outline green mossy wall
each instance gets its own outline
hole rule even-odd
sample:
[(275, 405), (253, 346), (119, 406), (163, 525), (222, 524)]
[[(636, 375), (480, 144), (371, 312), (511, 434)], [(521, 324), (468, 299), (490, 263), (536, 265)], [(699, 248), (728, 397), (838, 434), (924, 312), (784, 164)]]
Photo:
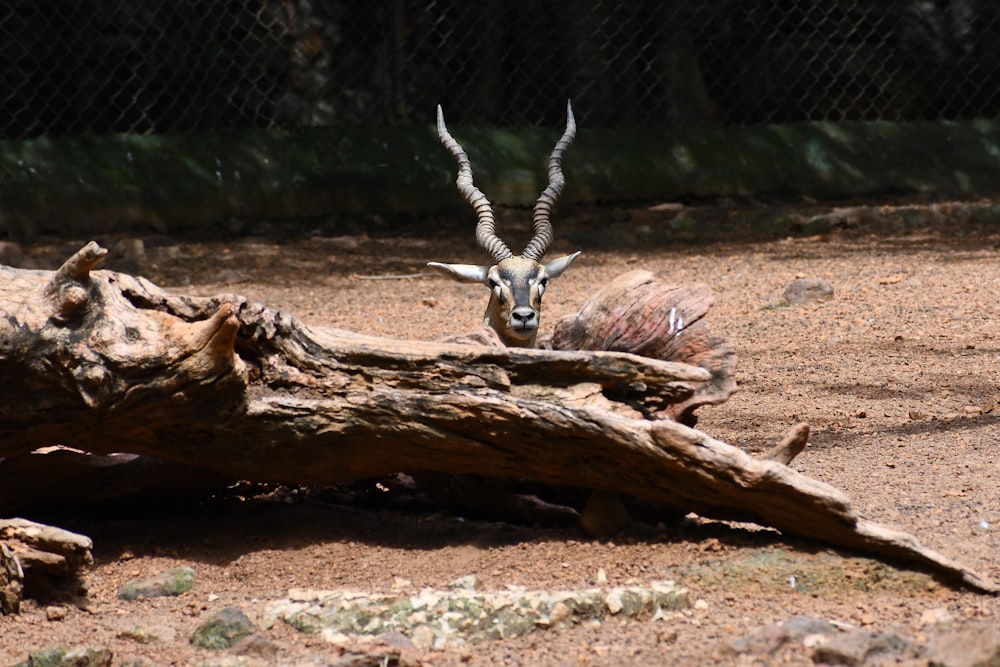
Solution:
[[(465, 208), (454, 189), (455, 166), (430, 127), (403, 127), (374, 130), (315, 129), (293, 134), (278, 132), (228, 132), (197, 136), (115, 136), (0, 142), (0, 233), (19, 238), (41, 233), (160, 232), (223, 229), (231, 218), (311, 219), (318, 216), (403, 212), (434, 212)], [(668, 200), (689, 195), (711, 197), (779, 192), (824, 199), (915, 192), (949, 195), (992, 195), (1000, 192), (1000, 121), (919, 123), (811, 123), (692, 131), (583, 129), (564, 161), (568, 183), (565, 202), (608, 202), (639, 199)], [(559, 129), (511, 131), (494, 129), (452, 128), (472, 158), (477, 184), (496, 204), (530, 205), (544, 186), (546, 160)]]

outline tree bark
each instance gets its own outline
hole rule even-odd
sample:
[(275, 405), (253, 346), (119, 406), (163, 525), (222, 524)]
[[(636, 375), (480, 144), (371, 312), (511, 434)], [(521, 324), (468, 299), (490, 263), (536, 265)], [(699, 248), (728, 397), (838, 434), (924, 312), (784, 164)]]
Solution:
[(747, 520), (829, 544), (865, 550), (914, 561), (981, 590), (996, 590), (992, 583), (901, 533), (856, 516), (847, 498), (833, 487), (801, 475), (777, 461), (756, 459), (706, 434), (667, 419), (648, 419), (651, 409), (682, 403), (713, 376), (702, 368), (619, 352), (538, 350), (373, 338), (341, 331), (306, 327), (290, 316), (233, 295), (203, 298), (170, 295), (144, 279), (94, 269), (104, 253), (96, 244), (88, 244), (55, 273), (0, 268), (0, 378), (13, 399), (0, 406), (0, 456), (22, 455), (44, 445), (60, 444), (99, 454), (129, 452), (204, 468), (238, 479), (320, 485), (402, 471), (430, 471), (515, 478), (621, 494), (710, 518)]
[(18, 613), (22, 596), (59, 600), (76, 598), (85, 590), (78, 579), (83, 568), (94, 563), (91, 552), (92, 542), (88, 537), (55, 527), (19, 518), (0, 519), (0, 614)]

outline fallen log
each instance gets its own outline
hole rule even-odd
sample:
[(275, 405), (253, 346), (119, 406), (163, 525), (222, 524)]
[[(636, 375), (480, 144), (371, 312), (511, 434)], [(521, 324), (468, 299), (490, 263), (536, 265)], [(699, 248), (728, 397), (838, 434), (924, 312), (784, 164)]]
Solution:
[(95, 269), (105, 253), (95, 244), (88, 244), (54, 273), (0, 268), (0, 377), (13, 399), (0, 406), (0, 457), (22, 455), (45, 445), (60, 444), (99, 454), (129, 452), (213, 470), (230, 478), (321, 485), (411, 470), (516, 478), (632, 496), (672, 511), (694, 512), (704, 517), (751, 521), (828, 544), (896, 557), (926, 566), (977, 589), (995, 591), (994, 584), (902, 533), (859, 517), (841, 492), (772, 460), (758, 460), (719, 440), (669, 419), (649, 419), (650, 408), (682, 404), (713, 376), (705, 369), (621, 352), (538, 350), (385, 339), (305, 326), (291, 316), (233, 295), (199, 298), (169, 294), (142, 278)]

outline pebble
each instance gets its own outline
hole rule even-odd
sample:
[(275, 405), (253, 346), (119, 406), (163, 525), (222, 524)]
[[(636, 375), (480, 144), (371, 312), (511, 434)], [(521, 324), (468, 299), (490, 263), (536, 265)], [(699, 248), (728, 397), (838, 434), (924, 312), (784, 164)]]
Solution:
[(957, 631), (949, 630), (932, 639), (928, 645), (927, 656), (929, 664), (953, 667), (971, 667), (975, 665), (996, 665), (1000, 659), (1000, 628), (994, 619), (974, 623)]
[(217, 612), (214, 616), (197, 628), (190, 638), (190, 643), (196, 646), (212, 649), (226, 649), (230, 648), (242, 639), (252, 634), (254, 629), (253, 624), (250, 620), (240, 609), (233, 607), (228, 607)]
[(425, 651), (434, 647), (435, 639), (435, 634), (433, 630), (425, 624), (415, 627), (411, 634), (411, 639), (417, 648)]
[(821, 279), (801, 278), (792, 281), (784, 290), (783, 297), (790, 305), (799, 305), (807, 303), (832, 299), (835, 290), (829, 281)]
[(48, 606), (45, 610), (46, 617), (48, 621), (62, 621), (67, 617), (68, 611), (66, 607), (60, 606)]
[(116, 636), (121, 639), (128, 639), (141, 644), (146, 644), (162, 642), (170, 642), (174, 640), (176, 636), (176, 631), (170, 625), (163, 625), (154, 627), (134, 626), (125, 628), (117, 632)]
[(859, 629), (829, 637), (829, 641), (820, 644), (813, 650), (812, 659), (815, 663), (825, 663), (839, 665), (860, 665), (882, 657), (893, 656), (902, 656), (908, 649), (910, 642), (896, 635), (875, 633)]
[(135, 600), (141, 597), (147, 598), (179, 595), (190, 590), (193, 586), (195, 581), (195, 571), (189, 567), (178, 567), (149, 578), (132, 580), (123, 584), (119, 590), (118, 597), (124, 600)]
[(462, 590), (473, 591), (477, 589), (477, 585), (478, 583), (477, 578), (474, 574), (470, 574), (458, 578), (449, 583), (446, 587), (450, 590)]
[[(113, 654), (111, 650), (107, 648), (100, 648), (89, 647), (74, 649), (67, 652), (57, 664), (61, 667), (111, 667), (113, 658)], [(29, 664), (46, 664), (29, 661)]]
[(920, 622), (921, 626), (925, 626), (951, 622), (954, 618), (947, 608), (943, 607), (939, 607), (925, 610), (921, 615)]
[(605, 603), (607, 606), (609, 612), (614, 615), (620, 612), (623, 607), (621, 596), (621, 591), (618, 589), (614, 589), (608, 593), (608, 594), (605, 598)]

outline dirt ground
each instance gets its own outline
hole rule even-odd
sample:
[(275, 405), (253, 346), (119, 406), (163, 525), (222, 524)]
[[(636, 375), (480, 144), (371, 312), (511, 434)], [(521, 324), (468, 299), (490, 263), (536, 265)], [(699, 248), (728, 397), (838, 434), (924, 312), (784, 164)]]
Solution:
[[(691, 608), (665, 620), (620, 620), (535, 632), (522, 637), (441, 649), (404, 648), (398, 663), (416, 665), (594, 665), (813, 664), (809, 649), (794, 641), (772, 654), (735, 655), (727, 646), (765, 626), (803, 615), (925, 642), (932, 633), (958, 629), (982, 619), (1000, 620), (1000, 599), (949, 586), (905, 567), (763, 531), (690, 519), (678, 525), (639, 525), (611, 539), (589, 540), (575, 530), (474, 521), (426, 504), (410, 509), (388, 502), (349, 503), (350, 497), (330, 491), (296, 492), (282, 489), (245, 500), (230, 496), (198, 504), (102, 514), (37, 516), (93, 537), (96, 565), (85, 574), (89, 603), (57, 609), (29, 601), (20, 615), (0, 618), (0, 665), (22, 662), (31, 652), (56, 646), (110, 648), (116, 664), (176, 665), (225, 664), (327, 665), (371, 643), (329, 643), (280, 623), (259, 630), (255, 647), (219, 652), (193, 647), (187, 639), (199, 624), (223, 607), (236, 606), (257, 622), (264, 604), (298, 588), (411, 593), (473, 574), (487, 592), (514, 585), (547, 590), (588, 588), (606, 576), (608, 586), (672, 580), (690, 589)], [(584, 255), (546, 293), (542, 328), (578, 309), (593, 289), (623, 271), (644, 267), (675, 283), (706, 282), (719, 296), (710, 316), (715, 331), (730, 338), (740, 357), (737, 393), (724, 405), (701, 409), (698, 429), (755, 454), (771, 448), (794, 423), (805, 420), (813, 427), (809, 448), (793, 462), (794, 469), (844, 490), (864, 517), (900, 528), (994, 581), (1000, 581), (1000, 484), (997, 374), (1000, 369), (1000, 231), (968, 215), (934, 213), (856, 219), (811, 236), (687, 244), (644, 243), (640, 235), (615, 247), (583, 245)], [(122, 241), (118, 267), (136, 271), (177, 292), (203, 294), (238, 292), (296, 315), (307, 323), (391, 337), (433, 339), (477, 326), (489, 294), (482, 286), (453, 284), (424, 270), (425, 261), (480, 262), (470, 229), (457, 222), (415, 232), (376, 220), (317, 227), (317, 233), (282, 237), (280, 226), (264, 225), (238, 240), (184, 241), (148, 236), (142, 248)], [(116, 594), (126, 580), (154, 575), (180, 565), (196, 569), (194, 590), (177, 596), (124, 602)], [(800, 306), (775, 307), (786, 285), (798, 277), (827, 279), (836, 291), (831, 299)], [(556, 253), (575, 250), (567, 238), (581, 239), (608, 214), (582, 210), (557, 221)], [(23, 264), (50, 268), (83, 243), (83, 239), (24, 243)], [(667, 224), (669, 216), (640, 208), (611, 215), (619, 227)], [(500, 215), (501, 234), (522, 234), (511, 214)], [(148, 644), (122, 631), (136, 626), (153, 629)]]

